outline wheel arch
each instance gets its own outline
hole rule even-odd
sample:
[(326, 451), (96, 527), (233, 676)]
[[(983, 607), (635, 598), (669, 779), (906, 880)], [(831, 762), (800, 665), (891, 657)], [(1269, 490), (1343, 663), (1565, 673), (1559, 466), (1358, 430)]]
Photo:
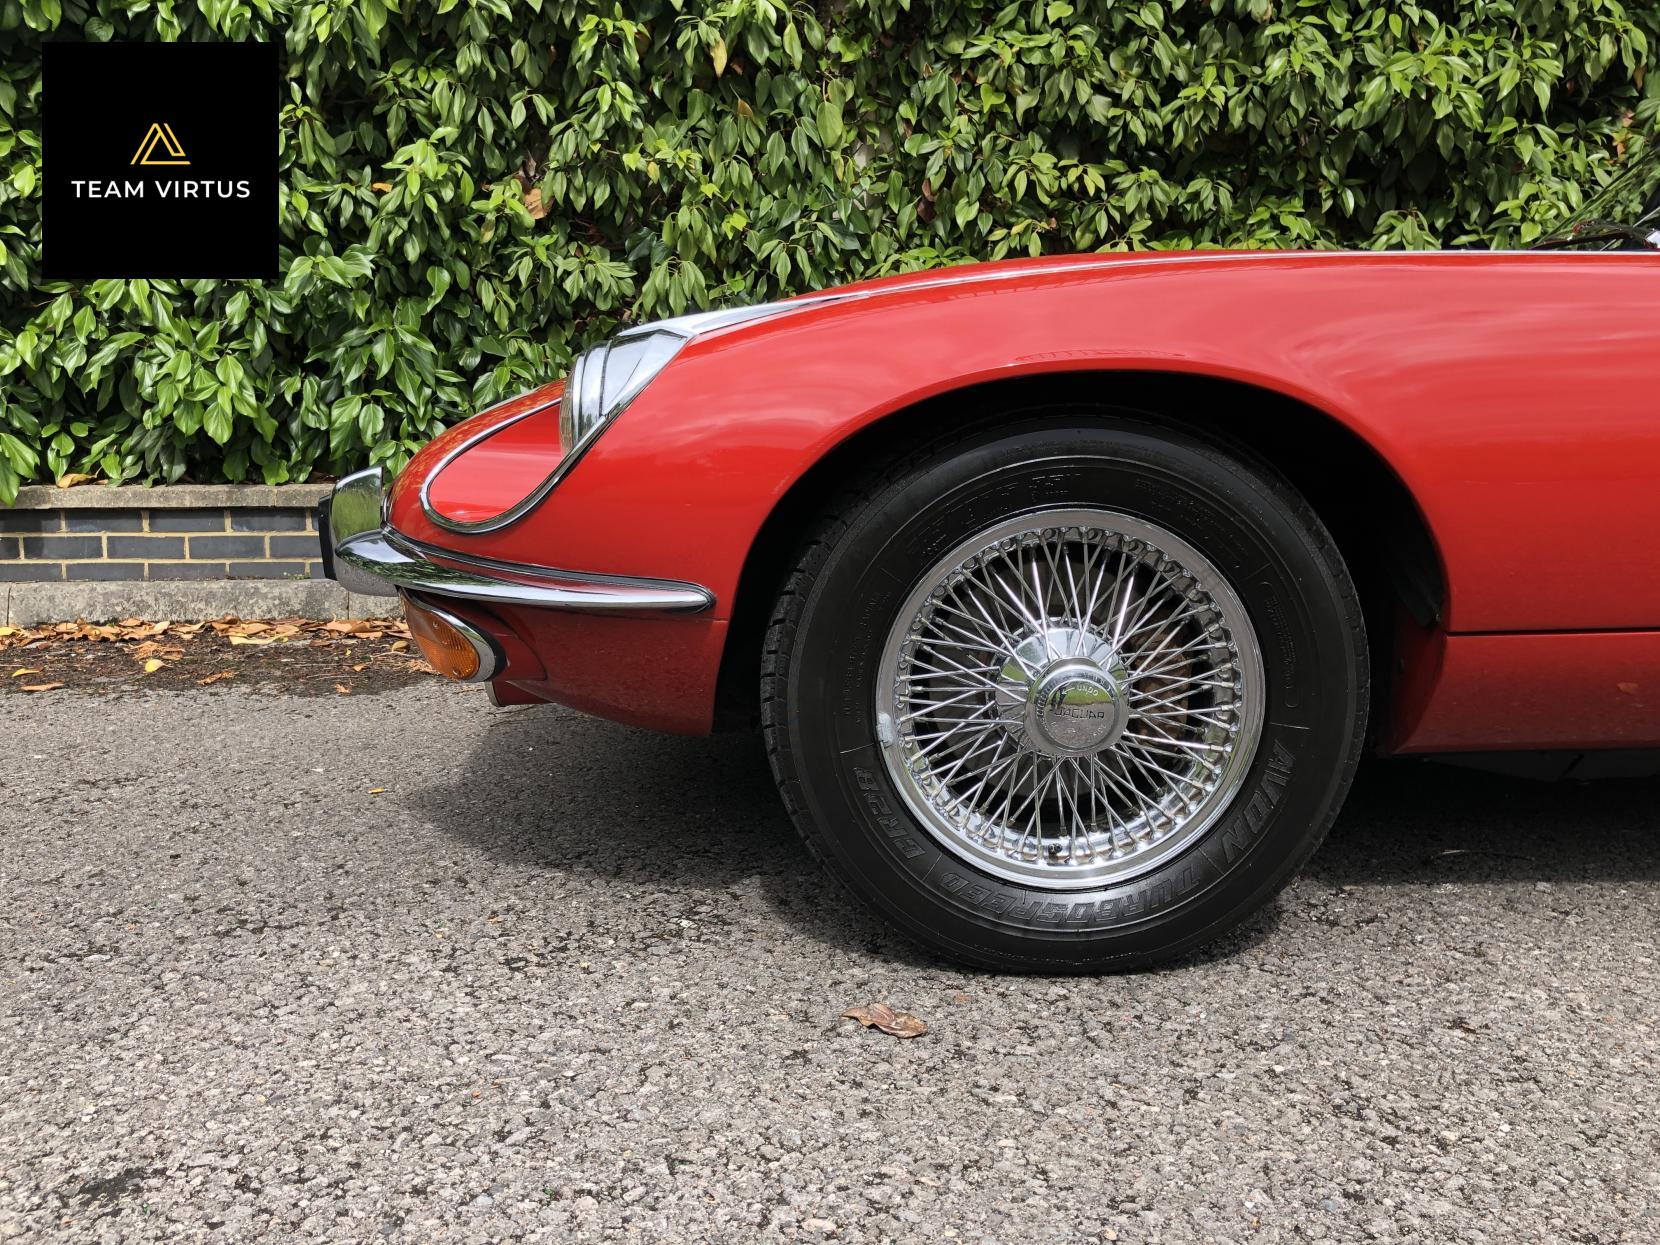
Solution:
[[(801, 533), (847, 481), (876, 461), (899, 454), (940, 432), (993, 416), (1012, 405), (1093, 405), (1134, 412), (1156, 423), (1207, 432), (1279, 471), (1302, 493), (1331, 532), (1357, 583), (1368, 627), (1376, 709), (1387, 706), (1397, 635), (1404, 619), (1425, 628), (1436, 624), (1446, 607), (1447, 579), (1435, 534), (1411, 490), (1382, 454), (1339, 417), (1297, 398), (1252, 383), (1213, 375), (1149, 370), (1087, 370), (964, 385), (901, 407), (860, 427), (835, 444), (795, 480), (770, 511), (748, 550), (729, 612), (729, 627), (717, 686), (716, 727), (748, 726), (756, 720), (761, 644), (774, 598), (794, 559)], [(1110, 398), (1103, 400), (1102, 380), (1111, 380)], [(1387, 710), (1373, 713), (1374, 723), (1386, 720)]]

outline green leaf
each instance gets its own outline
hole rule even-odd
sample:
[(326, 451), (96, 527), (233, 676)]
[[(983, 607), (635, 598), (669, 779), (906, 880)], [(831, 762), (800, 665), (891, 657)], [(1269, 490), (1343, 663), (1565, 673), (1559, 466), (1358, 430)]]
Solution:
[[(477, 406), (560, 374), (574, 353), (624, 326), (685, 309), (754, 302), (858, 279), (975, 259), (1118, 248), (1524, 246), (1648, 148), (1660, 114), (1660, 74), (1649, 80), (1649, 48), (1660, 45), (1660, 6), (1625, 3), (1369, 5), (1356, 0), (1142, 0), (1121, 4), (970, 5), (954, 0), (817, 5), (769, 0), (657, 5), (442, 0), (164, 4), (11, 0), (0, 26), (18, 52), (0, 61), (0, 437), (0, 499), (62, 463), (119, 480), (296, 479), (397, 462)], [(143, 279), (46, 282), (41, 270), (40, 42), (255, 40), (280, 44), (279, 281)]]
[(817, 124), (820, 137), (825, 146), (833, 148), (840, 146), (844, 133), (843, 120), (841, 106), (832, 99), (827, 98), (820, 103), (817, 114)]

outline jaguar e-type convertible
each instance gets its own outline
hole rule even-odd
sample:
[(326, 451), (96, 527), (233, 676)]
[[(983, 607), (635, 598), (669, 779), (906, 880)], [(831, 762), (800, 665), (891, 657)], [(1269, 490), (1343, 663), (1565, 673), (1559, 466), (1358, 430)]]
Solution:
[(938, 952), (981, 966), (1071, 972), (1147, 965), (1218, 937), (1268, 902), (1321, 843), (1363, 754), (1428, 755), (1578, 777), (1644, 769), (1660, 747), (1660, 236), (1648, 222), (1660, 173), (1647, 162), (1531, 252), (1102, 254), (967, 266), (632, 327), (576, 359), (568, 376), (456, 424), (389, 481), (375, 468), (339, 481), (322, 528), (331, 574), (355, 593), (398, 593), (427, 660), (450, 679), (487, 684), (496, 705), (553, 701), (645, 728), (692, 733), (759, 724), (787, 809), (817, 857), (861, 899)]

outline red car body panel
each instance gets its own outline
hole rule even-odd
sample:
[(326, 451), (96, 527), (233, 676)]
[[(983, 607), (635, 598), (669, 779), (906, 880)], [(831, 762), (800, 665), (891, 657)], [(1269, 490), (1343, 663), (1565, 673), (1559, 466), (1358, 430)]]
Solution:
[[(1395, 472), (1421, 508), (1446, 574), (1446, 605), (1435, 629), (1408, 639), (1385, 742), (1394, 751), (1660, 745), (1660, 428), (1652, 398), (1660, 308), (1660, 256), (1641, 253), (1209, 253), (1010, 262), (850, 286), (838, 298), (693, 338), (533, 511), (502, 529), (462, 535), (434, 523), (420, 505), (420, 483), (477, 428), (469, 421), (421, 452), (392, 489), (391, 525), (421, 543), (495, 561), (689, 581), (713, 593), (710, 613), (674, 619), (580, 619), (523, 609), (510, 621), (544, 657), (542, 694), (614, 717), (681, 730), (708, 729), (725, 630), (745, 562), (762, 524), (795, 482), (845, 439), (924, 400), (988, 381), (1058, 372), (1091, 373), (1110, 404), (1115, 372), (1187, 373), (1238, 382), (1296, 399), (1350, 428)], [(463, 453), (434, 482), (446, 517), (501, 513), (554, 465), (557, 411), (551, 405), (528, 417), (492, 460)], [(561, 653), (581, 652), (582, 673), (563, 669)]]
[(498, 610), (498, 616), (542, 656), (547, 673), (520, 680), (509, 662), (508, 678), (535, 700), (552, 699), (579, 710), (645, 728), (683, 734), (706, 734), (711, 728), (717, 678), (727, 632), (727, 621), (706, 616), (634, 618), (518, 607)]
[(554, 382), (504, 402), (445, 432), (426, 448), (426, 461), (434, 462), (433, 469), (418, 473), (427, 493), (426, 504), (447, 520), (457, 523), (489, 522), (532, 492), (562, 458), (556, 419), (525, 419), (528, 412), (555, 409), (564, 389), (561, 382)]
[(1395, 703), (1385, 748), (1396, 753), (1482, 752), (1521, 749), (1589, 749), (1657, 746), (1660, 734), (1660, 632), (1608, 632), (1447, 635), (1438, 631), (1421, 637), (1405, 664), (1406, 683)]

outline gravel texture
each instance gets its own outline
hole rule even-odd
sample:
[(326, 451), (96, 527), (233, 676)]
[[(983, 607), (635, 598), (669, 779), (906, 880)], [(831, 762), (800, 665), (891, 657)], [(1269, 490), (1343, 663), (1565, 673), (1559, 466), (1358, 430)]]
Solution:
[[(1269, 917), (1206, 955), (1159, 973), (1100, 979), (995, 978), (934, 962), (847, 904), (810, 866), (780, 808), (754, 738), (661, 738), (550, 709), (492, 711), (476, 691), (429, 684), (312, 700), (225, 690), (4, 698), (0, 942), (0, 1239), (97, 1241), (892, 1240), (905, 1241), (1654, 1240), (1660, 1237), (1660, 1095), (1656, 1095), (1660, 782), (1550, 787), (1426, 765), (1368, 766), (1329, 843)], [(871, 1001), (918, 1015), (931, 1031), (905, 1042), (837, 1017)]]

